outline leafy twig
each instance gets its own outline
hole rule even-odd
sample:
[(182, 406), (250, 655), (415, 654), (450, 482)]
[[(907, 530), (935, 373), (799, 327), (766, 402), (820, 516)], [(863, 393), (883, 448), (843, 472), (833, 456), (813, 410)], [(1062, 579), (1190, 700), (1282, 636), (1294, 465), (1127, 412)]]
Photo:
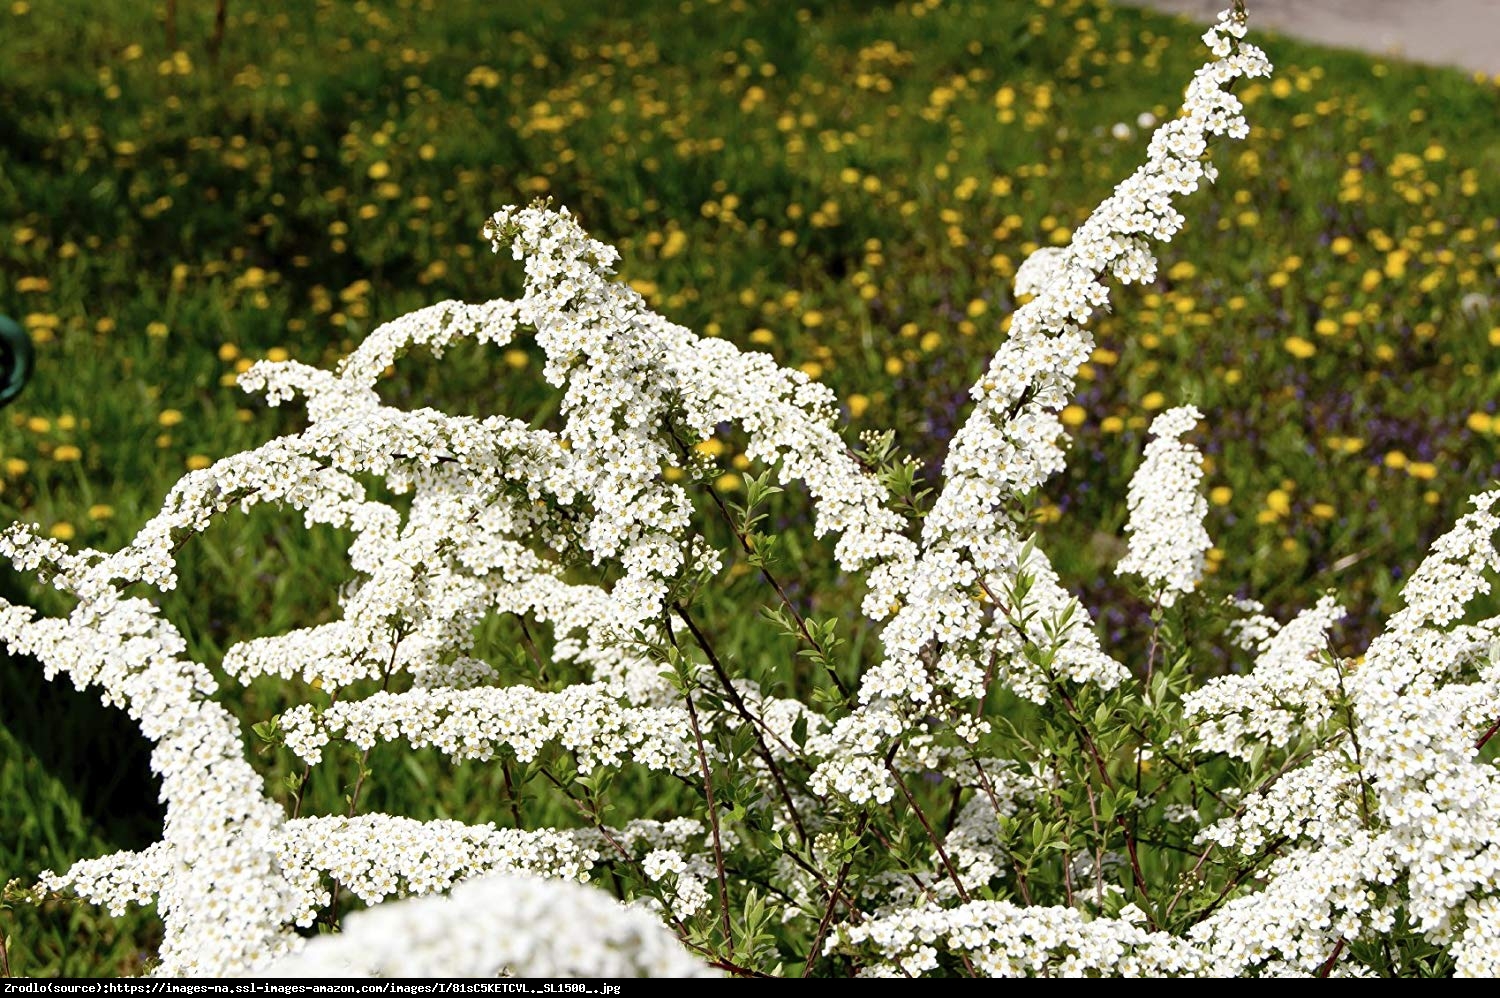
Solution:
[(732, 959), (734, 955), (734, 945), (730, 922), (727, 880), (724, 865), (720, 826), (713, 787), (713, 781), (690, 688), (686, 689), (684, 695), (703, 779), (711, 828), (715, 862), (720, 898), (722, 924), (728, 955)]

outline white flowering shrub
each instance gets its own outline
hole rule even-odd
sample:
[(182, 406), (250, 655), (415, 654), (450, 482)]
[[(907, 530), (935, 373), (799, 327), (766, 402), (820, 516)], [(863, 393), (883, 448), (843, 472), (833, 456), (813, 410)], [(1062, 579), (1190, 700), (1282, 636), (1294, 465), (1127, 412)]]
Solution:
[[(525, 265), (519, 299), (435, 305), (381, 326), (332, 372), (290, 362), (257, 364), (241, 380), (274, 404), (302, 401), (308, 427), (184, 477), (130, 545), (118, 551), (74, 550), (18, 525), (0, 540), (5, 555), (77, 600), (65, 619), (4, 604), (0, 632), (7, 644), (131, 714), (151, 742), (168, 809), (162, 839), (146, 850), (81, 861), (39, 884), (110, 908), (154, 902), (166, 928), (157, 973), (1048, 975), (1494, 974), (1500, 970), (1500, 790), (1488, 745), (1500, 713), (1499, 618), (1469, 620), (1465, 607), (1499, 568), (1497, 492), (1484, 493), (1407, 584), (1405, 605), (1359, 663), (1330, 656), (1325, 635), (1342, 611), (1330, 596), (1282, 627), (1247, 601), (1227, 631), (1244, 656), (1228, 674), (1206, 678), (1183, 635), (1190, 617), (1223, 614), (1195, 591), (1207, 540), (1191, 406), (1161, 415), (1129, 496), (1128, 553), (1118, 568), (1139, 576), (1157, 621), (1144, 662), (1113, 658), (1030, 534), (1026, 498), (1063, 466), (1067, 439), (1058, 417), (1094, 344), (1085, 323), (1109, 302), (1105, 280), (1152, 281), (1151, 240), (1169, 240), (1185, 222), (1176, 202), (1213, 177), (1209, 139), (1247, 133), (1233, 83), (1270, 70), (1236, 12), (1205, 35), (1214, 57), (1191, 81), (1181, 115), (1154, 132), (1147, 161), (1079, 226), (1066, 247), (1034, 256), (1016, 278), (1030, 299), (979, 381), (930, 503), (887, 435), (852, 447), (839, 433), (835, 396), (802, 373), (670, 323), (613, 276), (616, 250), (589, 237), (565, 209), (505, 208), (487, 226), (494, 245)], [(333, 622), (235, 644), (214, 664), (189, 659), (182, 634), (143, 593), (175, 587), (179, 546), (223, 515), (270, 502), (351, 532), (349, 581)], [(463, 338), (498, 347), (527, 336), (541, 349), (562, 402), (551, 427), (386, 405), (375, 386), (409, 350), (441, 351)], [(360, 812), (365, 760), (380, 742), (500, 769), (508, 792), (477, 824)], [(861, 621), (811, 614), (787, 590), (798, 574), (767, 527), (770, 496), (800, 490), (843, 573), (862, 580)], [(786, 696), (769, 664), (720, 648), (715, 591), (731, 558), (764, 581), (769, 621), (796, 642), (803, 697)], [(760, 469), (738, 505), (719, 494), (694, 447), (728, 426), (742, 432)], [(302, 815), (304, 775), (336, 749), (362, 759), (345, 814)], [(307, 701), (244, 730), (220, 700), (263, 676), (307, 692)], [(271, 794), (246, 754), (251, 743), (298, 759), (303, 781)], [(502, 672), (483, 625), (497, 616), (520, 622), (523, 646)], [(628, 815), (625, 781), (662, 788), (653, 815)], [(878, 655), (863, 662), (856, 630), (878, 636)], [(320, 921), (343, 931), (307, 942)]]

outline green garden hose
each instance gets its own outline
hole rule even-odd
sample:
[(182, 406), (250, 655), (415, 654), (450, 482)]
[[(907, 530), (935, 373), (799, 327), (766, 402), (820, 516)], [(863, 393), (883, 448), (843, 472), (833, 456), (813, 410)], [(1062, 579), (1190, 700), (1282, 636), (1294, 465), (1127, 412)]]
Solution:
[(4, 315), (0, 315), (0, 407), (7, 405), (19, 395), (29, 379), (33, 368), (34, 354), (32, 343), (26, 332), (15, 321)]

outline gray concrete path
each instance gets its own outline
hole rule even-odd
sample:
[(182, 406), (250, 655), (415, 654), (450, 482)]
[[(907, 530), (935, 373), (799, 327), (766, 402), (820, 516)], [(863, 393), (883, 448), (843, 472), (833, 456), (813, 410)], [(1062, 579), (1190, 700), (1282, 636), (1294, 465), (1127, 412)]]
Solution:
[[(1258, 26), (1317, 43), (1400, 57), (1418, 62), (1454, 66), (1491, 75), (1500, 74), (1500, 0), (1246, 0), (1252, 31)], [(1185, 15), (1208, 22), (1229, 5), (1229, 0), (1119, 0), (1126, 5), (1153, 8)]]

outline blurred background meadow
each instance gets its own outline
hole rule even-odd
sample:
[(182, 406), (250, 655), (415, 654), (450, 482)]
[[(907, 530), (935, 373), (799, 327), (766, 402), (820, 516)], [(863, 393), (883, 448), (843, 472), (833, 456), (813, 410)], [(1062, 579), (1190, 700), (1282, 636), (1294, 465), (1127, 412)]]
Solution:
[[(1169, 117), (1205, 52), (1191, 23), (1093, 0), (748, 3), (743, 0), (562, 0), (536, 5), (454, 0), (233, 0), (217, 45), (213, 2), (178, 2), (173, 48), (162, 3), (0, 0), (0, 311), (22, 322), (37, 346), (33, 382), (0, 417), (0, 521), (27, 520), (69, 543), (115, 549), (136, 532), (180, 474), (303, 425), (296, 407), (270, 409), (235, 388), (235, 375), (260, 357), (331, 365), (380, 322), (444, 298), (480, 300), (517, 292), (519, 265), (490, 253), (477, 232), (495, 208), (549, 195), (624, 254), (618, 272), (670, 319), (803, 369), (843, 398), (850, 432), (890, 427), (933, 479), (977, 375), (1007, 331), (1013, 271), (1037, 247), (1065, 243), (1074, 224), (1142, 159), (1152, 125)], [(1351, 610), (1336, 650), (1356, 656), (1396, 604), (1398, 588), (1428, 546), (1500, 472), (1500, 80), (1269, 39), (1276, 76), (1239, 89), (1254, 130), (1217, 150), (1220, 182), (1186, 202), (1187, 231), (1163, 248), (1157, 284), (1118, 290), (1066, 421), (1074, 435), (1072, 468), (1033, 503), (1045, 546), (1115, 649), (1140, 647), (1149, 609), (1115, 579), (1126, 488), (1155, 411), (1190, 401), (1203, 410), (1212, 550), (1204, 599), (1253, 594), (1282, 617), (1333, 587)], [(0, 881), (157, 838), (161, 825), (140, 742), (124, 718), (18, 660), (0, 677)], [(347, 538), (272, 509), (218, 525), (183, 551), (182, 585), (160, 602), (211, 664), (233, 641), (330, 619)], [(147, 912), (116, 921), (81, 904), (0, 907), (11, 975), (139, 973), (160, 935)], [(389, 379), (389, 398), (461, 412), (549, 415), (557, 404), (528, 342), (409, 361)], [(370, 808), (493, 821), (493, 772), (414, 764), (370, 790)], [(848, 617), (855, 583), (834, 573), (827, 547), (803, 531), (789, 543), (799, 601)], [(737, 655), (782, 655), (753, 619), (718, 619)], [(251, 722), (304, 693), (258, 685), (228, 696)], [(731, 493), (750, 469), (732, 435), (706, 445)], [(68, 606), (59, 595), (11, 574), (8, 596), (56, 614)], [(321, 777), (308, 801), (339, 810), (348, 770)], [(755, 584), (736, 562), (726, 608)], [(271, 785), (291, 764), (272, 752), (263, 761)], [(642, 787), (641, 814), (672, 809)], [(789, 496), (776, 515), (793, 526), (802, 508)], [(536, 795), (528, 819), (560, 806)], [(1206, 647), (1203, 669), (1225, 668)]]

